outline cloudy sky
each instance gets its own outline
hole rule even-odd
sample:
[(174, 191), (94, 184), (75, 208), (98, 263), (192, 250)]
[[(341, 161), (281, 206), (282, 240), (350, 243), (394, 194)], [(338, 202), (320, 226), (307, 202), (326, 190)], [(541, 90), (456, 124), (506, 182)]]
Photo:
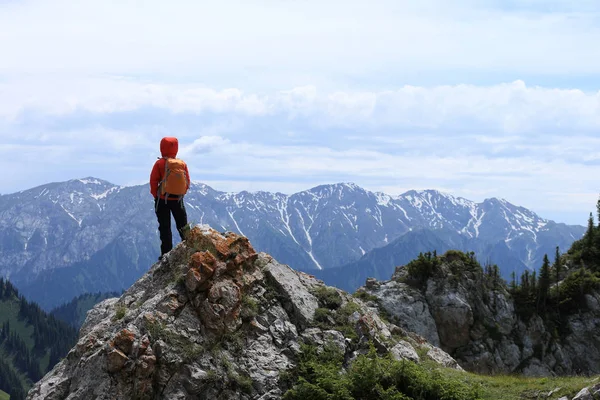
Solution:
[(181, 144), (180, 156), (188, 162), (192, 178), (224, 191), (267, 190), (292, 193), (324, 183), (353, 182), (370, 190), (399, 194), (410, 189), (437, 189), (476, 201), (498, 196), (561, 222), (584, 224), (600, 193), (600, 4), (597, 0), (359, 0), (128, 1), (0, 0), (0, 167), (3, 173), (1, 193), (10, 193), (52, 181), (92, 176), (126, 185), (146, 182), (162, 136), (177, 136)]

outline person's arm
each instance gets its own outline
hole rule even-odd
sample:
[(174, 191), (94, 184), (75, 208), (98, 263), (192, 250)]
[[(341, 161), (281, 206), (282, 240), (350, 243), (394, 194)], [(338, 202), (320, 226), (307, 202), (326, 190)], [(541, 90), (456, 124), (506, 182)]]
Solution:
[(161, 170), (160, 165), (162, 158), (161, 160), (157, 160), (152, 169), (150, 176), (150, 192), (154, 198), (158, 198), (158, 186), (161, 180)]

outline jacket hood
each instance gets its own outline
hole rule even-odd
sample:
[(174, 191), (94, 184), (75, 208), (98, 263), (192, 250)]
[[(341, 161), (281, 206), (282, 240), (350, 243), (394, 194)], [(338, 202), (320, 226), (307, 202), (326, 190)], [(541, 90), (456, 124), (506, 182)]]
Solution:
[(177, 154), (178, 150), (178, 139), (174, 137), (164, 137), (160, 143), (160, 149), (162, 157), (175, 158)]

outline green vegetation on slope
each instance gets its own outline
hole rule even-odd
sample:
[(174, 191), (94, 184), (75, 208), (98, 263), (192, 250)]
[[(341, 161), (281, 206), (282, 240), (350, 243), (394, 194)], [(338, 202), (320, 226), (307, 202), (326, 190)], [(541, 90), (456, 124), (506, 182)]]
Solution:
[(386, 356), (379, 356), (373, 348), (368, 354), (358, 356), (347, 369), (343, 369), (344, 357), (335, 345), (330, 344), (319, 350), (316, 346), (303, 345), (298, 367), (288, 373), (281, 375), (282, 383), (290, 389), (284, 394), (284, 400), (357, 400), (361, 399), (380, 400), (487, 400), (542, 399), (555, 400), (565, 396), (571, 398), (583, 388), (598, 382), (600, 378), (574, 377), (530, 378), (514, 376), (484, 376), (442, 367), (428, 359), (423, 359), (419, 364), (408, 361), (395, 361)]
[(116, 292), (102, 293), (99, 292), (80, 295), (69, 302), (52, 310), (50, 314), (74, 327), (74, 328), (79, 329), (85, 320), (87, 312), (100, 302), (108, 298), (118, 297), (121, 295)]
[(343, 355), (335, 345), (329, 345), (319, 352), (316, 347), (303, 346), (299, 364), (291, 379), (296, 381), (294, 385), (284, 396), (284, 400), (352, 400), (356, 399), (385, 400), (475, 400), (480, 399), (477, 386), (464, 383), (461, 379), (453, 378), (410, 361), (396, 361), (386, 357), (379, 357), (373, 346), (368, 354), (358, 356), (346, 371), (342, 373)]
[(0, 391), (0, 400), (9, 400), (10, 398), (10, 396), (6, 393), (1, 390)]
[(11, 400), (19, 400), (24, 399), (29, 387), (53, 367), (68, 351), (75, 343), (77, 333), (73, 328), (42, 311), (36, 304), (26, 301), (8, 281), (0, 279), (0, 389), (10, 394)]

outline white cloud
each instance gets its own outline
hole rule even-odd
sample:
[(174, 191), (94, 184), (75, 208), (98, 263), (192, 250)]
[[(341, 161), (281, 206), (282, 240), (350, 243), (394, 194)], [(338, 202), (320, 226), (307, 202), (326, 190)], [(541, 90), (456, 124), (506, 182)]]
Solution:
[(217, 150), (221, 147), (230, 145), (230, 141), (226, 139), (219, 136), (201, 136), (200, 138), (195, 140), (191, 145), (183, 147), (179, 153), (180, 157), (189, 157), (200, 154), (212, 152)]
[(219, 90), (194, 85), (145, 83), (122, 79), (95, 78), (55, 81), (18, 80), (0, 84), (0, 117), (7, 121), (16, 121), (20, 118), (27, 118), (27, 113), (55, 116), (65, 116), (82, 111), (101, 114), (130, 112), (144, 108), (154, 108), (177, 114), (229, 113), (234, 115), (255, 117), (281, 115), (287, 118), (311, 118), (326, 126), (344, 126), (362, 124), (372, 127), (413, 127), (429, 129), (453, 128), (458, 129), (491, 129), (511, 134), (544, 130), (572, 131), (586, 129), (598, 129), (600, 125), (600, 92), (587, 92), (576, 89), (560, 89), (526, 86), (523, 81), (489, 86), (464, 85), (428, 87), (403, 86), (397, 89), (381, 91), (321, 91), (314, 87), (303, 87), (266, 93), (249, 93), (234, 88)]

